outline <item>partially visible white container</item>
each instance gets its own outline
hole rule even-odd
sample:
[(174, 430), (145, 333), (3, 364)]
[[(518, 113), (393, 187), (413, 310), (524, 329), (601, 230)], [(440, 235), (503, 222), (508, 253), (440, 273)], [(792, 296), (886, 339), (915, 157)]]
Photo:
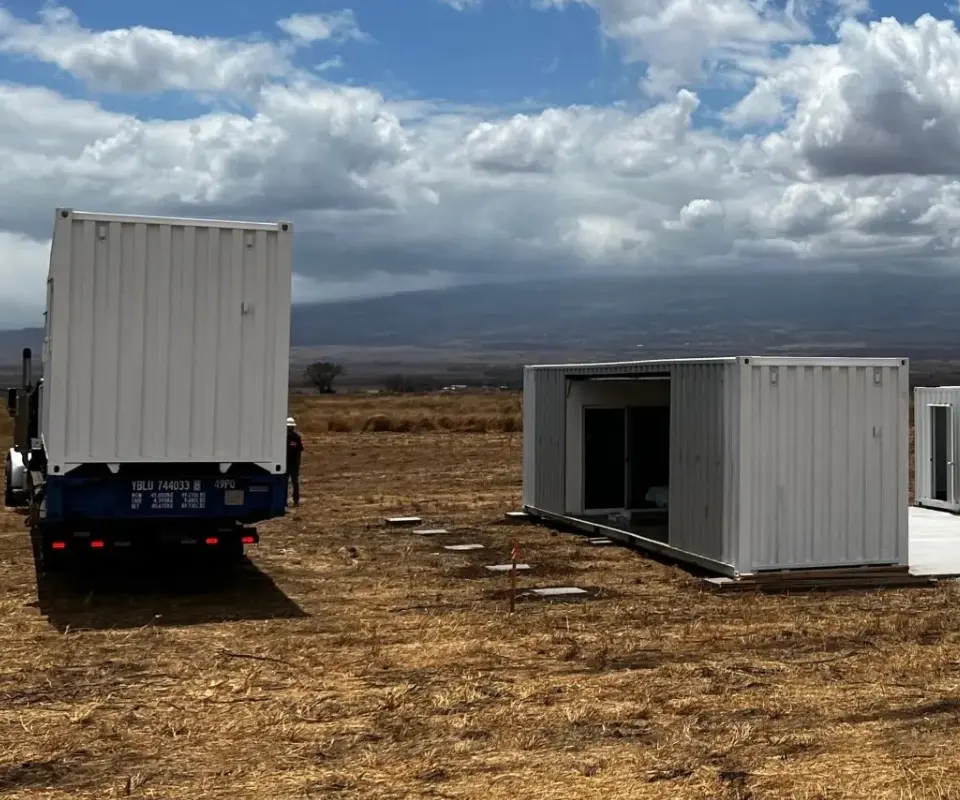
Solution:
[(956, 512), (960, 511), (960, 486), (958, 482), (957, 461), (960, 456), (960, 386), (918, 387), (914, 389), (914, 429), (915, 503), (920, 506)]

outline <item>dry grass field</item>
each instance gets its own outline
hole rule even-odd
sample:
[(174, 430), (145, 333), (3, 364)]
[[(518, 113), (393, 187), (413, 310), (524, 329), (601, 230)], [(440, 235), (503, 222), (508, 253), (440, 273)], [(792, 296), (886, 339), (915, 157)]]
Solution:
[[(262, 543), (234, 575), (199, 576), (183, 566), (37, 581), (27, 537), (17, 516), (0, 511), (0, 795), (7, 798), (377, 798), (672, 798), (960, 798), (960, 594), (953, 583), (938, 588), (787, 596), (709, 595), (688, 574), (618, 547), (594, 549), (573, 535), (499, 524), (503, 511), (518, 505), (520, 485), (519, 401), (514, 397), (300, 399), (295, 410), (306, 438), (304, 505), (287, 519), (264, 526)], [(514, 536), (533, 572), (520, 575), (520, 587), (574, 584), (591, 590), (590, 599), (563, 603), (523, 600), (508, 617), (504, 577), (483, 575), (482, 564), (506, 560)], [(412, 511), (453, 531), (441, 541), (381, 528), (384, 515)], [(487, 545), (476, 554), (439, 554), (440, 544), (472, 541)]]

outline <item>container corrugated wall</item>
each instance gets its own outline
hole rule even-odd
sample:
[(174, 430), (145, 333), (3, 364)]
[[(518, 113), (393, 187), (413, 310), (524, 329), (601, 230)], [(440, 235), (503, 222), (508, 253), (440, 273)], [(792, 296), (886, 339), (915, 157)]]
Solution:
[[(931, 422), (928, 408), (932, 405), (946, 405), (952, 407), (951, 419), (953, 428), (954, 457), (960, 457), (960, 387), (947, 386), (945, 387), (917, 387), (914, 391), (914, 436), (915, 502), (920, 505), (926, 505), (953, 510), (960, 509), (960, 503), (952, 503), (935, 500), (932, 483), (932, 473)], [(955, 465), (952, 472), (955, 487), (957, 482), (957, 470)]]
[(908, 563), (908, 503), (907, 499), (909, 374), (906, 361), (889, 359), (842, 363), (838, 360), (812, 359), (808, 363), (760, 357), (743, 366), (743, 422), (740, 526), (745, 570)]
[(52, 470), (61, 472), (83, 463), (188, 462), (253, 462), (274, 472), (285, 465), (284, 421), (288, 402), (292, 227), (284, 223), (263, 224), (104, 215), (58, 210), (51, 251), (47, 342), (45, 346), (43, 433)]
[(523, 435), (522, 458), (522, 502), (524, 506), (531, 506), (535, 505), (536, 492), (535, 488), (537, 459), (536, 447), (537, 427), (536, 390), (536, 375), (529, 368), (525, 368), (523, 376), (522, 407), (522, 425)]
[(563, 370), (526, 368), (524, 372), (523, 422), (524, 426), (524, 480), (523, 491), (524, 505), (559, 514), (564, 513), (566, 435), (566, 380)]
[(672, 547), (725, 564), (735, 565), (738, 545), (734, 515), (736, 508), (730, 487), (736, 475), (736, 433), (731, 392), (736, 384), (735, 364), (723, 361), (674, 365), (671, 369), (670, 432), (671, 441), (669, 543)]

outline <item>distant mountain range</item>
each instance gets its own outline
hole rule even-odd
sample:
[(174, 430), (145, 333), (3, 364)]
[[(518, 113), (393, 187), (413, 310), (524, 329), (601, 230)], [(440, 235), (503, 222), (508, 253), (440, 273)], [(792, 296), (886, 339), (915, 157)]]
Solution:
[[(415, 292), (374, 299), (294, 306), (291, 339), (294, 348), (364, 348), (409, 347), (448, 351), (453, 359), (458, 351), (483, 352), (503, 361), (510, 353), (535, 353), (560, 359), (564, 353), (674, 354), (701, 355), (774, 352), (867, 355), (901, 355), (917, 359), (946, 359), (960, 356), (960, 276), (889, 273), (794, 273), (741, 274), (705, 274), (674, 277), (569, 279)], [(14, 362), (23, 346), (40, 347), (40, 329), (0, 331), (0, 363)]]

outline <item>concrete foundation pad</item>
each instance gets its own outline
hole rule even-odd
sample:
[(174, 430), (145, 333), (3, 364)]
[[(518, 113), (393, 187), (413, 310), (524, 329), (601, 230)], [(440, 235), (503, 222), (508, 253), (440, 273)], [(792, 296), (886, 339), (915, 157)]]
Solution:
[(590, 594), (585, 590), (578, 587), (552, 587), (548, 588), (542, 588), (530, 590), (530, 594), (540, 597), (553, 597), (580, 596)]
[[(501, 573), (510, 572), (513, 568), (513, 564), (498, 564), (494, 565), (489, 565), (485, 566), (485, 569), (492, 572), (497, 572)], [(532, 569), (531, 565), (519, 563), (515, 565), (517, 571), (526, 571)]]
[(448, 529), (440, 528), (435, 528), (431, 529), (417, 529), (413, 531), (413, 535), (424, 536), (431, 536), (445, 534), (449, 533)]
[(950, 512), (911, 506), (909, 510), (909, 558), (911, 574), (944, 578), (960, 576), (960, 517)]
[(413, 516), (399, 516), (395, 517), (389, 517), (385, 519), (385, 523), (390, 526), (407, 526), (420, 525), (423, 521), (421, 517)]
[(458, 552), (465, 551), (472, 551), (486, 548), (481, 544), (471, 543), (467, 544), (449, 545), (444, 547), (445, 550)]
[(587, 540), (590, 545), (597, 546), (606, 546), (614, 544), (613, 540), (605, 537), (592, 537)]
[(526, 511), (510, 511), (505, 513), (505, 517), (508, 521), (519, 522), (527, 522), (532, 520)]

